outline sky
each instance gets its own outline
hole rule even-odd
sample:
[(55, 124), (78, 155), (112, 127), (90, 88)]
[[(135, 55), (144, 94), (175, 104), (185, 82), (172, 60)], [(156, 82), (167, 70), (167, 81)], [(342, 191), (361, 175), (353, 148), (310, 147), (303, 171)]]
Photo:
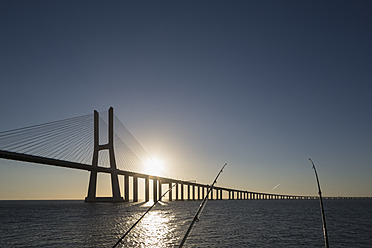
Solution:
[[(210, 184), (224, 163), (229, 163), (217, 182), (219, 186), (269, 193), (303, 195), (316, 195), (318, 191), (309, 158), (313, 160), (317, 168), (324, 196), (372, 196), (372, 117), (371, 113), (372, 71), (372, 25), (370, 1), (86, 1), (0, 1), (0, 80), (1, 84), (0, 111), (1, 115), (0, 132), (91, 113), (95, 110), (104, 111), (112, 106), (116, 115), (150, 155), (162, 160), (166, 176)], [(88, 172), (0, 159), (0, 199), (83, 199), (87, 193), (89, 177)], [(99, 179), (99, 194), (107, 194), (108, 178), (103, 174)]]

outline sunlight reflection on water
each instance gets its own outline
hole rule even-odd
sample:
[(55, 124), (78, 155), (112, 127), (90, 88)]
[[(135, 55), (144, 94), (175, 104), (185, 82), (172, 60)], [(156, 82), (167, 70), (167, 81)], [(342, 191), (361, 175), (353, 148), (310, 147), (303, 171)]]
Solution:
[[(175, 227), (178, 225), (175, 225), (175, 215), (168, 211), (156, 210), (155, 209), (147, 213), (147, 214), (137, 225), (123, 242), (122, 241), (121, 247), (127, 246), (140, 247), (168, 247), (175, 243), (177, 239), (174, 235)], [(150, 201), (139, 206), (145, 210), (153, 205), (153, 201)], [(159, 205), (165, 206), (169, 204), (163, 202), (159, 202)], [(128, 223), (125, 223), (125, 228), (129, 229), (132, 224), (128, 226)], [(139, 219), (141, 215), (138, 215), (132, 219)]]
[(172, 228), (169, 228), (169, 222), (175, 216), (166, 216), (163, 212), (159, 211), (152, 211), (154, 212), (149, 212), (147, 216), (142, 221), (139, 227), (140, 232), (139, 237), (143, 242), (144, 247), (166, 247), (166, 243), (165, 236), (166, 238), (171, 231), (172, 233)]
[[(53, 247), (57, 248), (72, 247), (112, 247), (119, 238), (135, 223), (152, 204), (148, 203), (102, 204), (87, 204), (83, 202), (75, 201), (9, 201), (0, 203), (0, 247)], [(209, 201), (198, 223), (194, 226), (184, 247), (192, 248), (211, 247), (307, 247), (323, 247), (323, 242), (321, 222), (318, 200), (266, 200), (264, 201)], [(119, 247), (177, 247), (184, 235), (201, 201), (186, 201), (184, 202), (168, 202), (158, 205), (149, 212), (120, 244)], [(335, 247), (371, 247), (372, 239), (370, 234), (372, 230), (372, 200), (330, 200), (325, 202), (330, 239), (330, 243)]]

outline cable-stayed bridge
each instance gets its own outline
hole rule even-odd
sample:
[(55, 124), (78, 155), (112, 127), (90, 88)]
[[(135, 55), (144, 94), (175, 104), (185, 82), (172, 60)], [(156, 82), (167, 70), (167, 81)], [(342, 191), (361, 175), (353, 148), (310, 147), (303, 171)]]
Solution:
[[(131, 201), (138, 202), (139, 178), (144, 179), (145, 201), (150, 201), (150, 183), (152, 183), (152, 198), (155, 202), (162, 194), (162, 185), (166, 184), (169, 188), (176, 184), (175, 190), (169, 194), (169, 200), (199, 200), (203, 198), (209, 186), (205, 184), (175, 179), (147, 173), (144, 164), (149, 157), (140, 144), (113, 113), (113, 108), (101, 113), (96, 111), (92, 114), (6, 131), (0, 133), (0, 158), (26, 162), (91, 171), (86, 202), (94, 202), (107, 201), (112, 202)], [(303, 196), (272, 194), (220, 187), (214, 187), (210, 195), (210, 199), (312, 199), (317, 198), (312, 196)], [(97, 173), (109, 173), (111, 177), (112, 197), (97, 197)], [(119, 177), (123, 176), (124, 182), (122, 195), (119, 185)], [(132, 199), (129, 199), (129, 185), (132, 181)], [(223, 192), (228, 192), (228, 197), (223, 197)], [(105, 114), (107, 118), (102, 118)]]

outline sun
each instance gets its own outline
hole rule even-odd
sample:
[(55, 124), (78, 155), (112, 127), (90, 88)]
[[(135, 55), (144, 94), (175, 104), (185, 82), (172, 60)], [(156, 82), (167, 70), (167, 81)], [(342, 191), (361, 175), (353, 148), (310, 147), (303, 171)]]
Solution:
[(146, 173), (150, 175), (156, 175), (158, 176), (162, 174), (163, 173), (164, 161), (161, 159), (157, 157), (151, 157), (146, 160), (144, 164), (145, 166)]

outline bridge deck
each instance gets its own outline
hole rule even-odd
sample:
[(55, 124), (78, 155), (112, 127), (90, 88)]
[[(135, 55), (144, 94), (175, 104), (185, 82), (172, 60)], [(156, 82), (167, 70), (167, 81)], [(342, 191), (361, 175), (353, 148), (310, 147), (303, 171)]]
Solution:
[[(91, 165), (49, 158), (19, 153), (0, 150), (0, 158), (19, 161), (41, 164), (75, 169), (90, 171), (94, 171), (104, 173), (112, 173), (113, 169), (99, 166), (95, 167)], [(229, 199), (314, 199), (319, 198), (316, 196), (301, 196), (274, 194), (270, 194), (266, 193), (235, 189), (223, 187), (214, 187), (214, 190), (221, 191), (225, 191), (229, 192)], [(128, 171), (116, 169), (116, 173), (119, 175), (129, 176), (139, 178), (158, 180), (162, 184), (166, 184), (177, 183), (183, 185), (187, 185), (197, 187), (206, 188), (210, 185), (187, 181), (185, 181), (164, 177), (150, 175)], [(371, 197), (323, 197), (326, 199), (358, 199), (365, 198), (372, 199)], [(195, 190), (193, 187), (193, 199), (195, 199)], [(234, 192), (237, 195), (234, 198)], [(188, 194), (188, 200), (190, 197)], [(246, 195), (249, 194), (249, 197)], [(217, 198), (218, 200), (218, 193)]]

